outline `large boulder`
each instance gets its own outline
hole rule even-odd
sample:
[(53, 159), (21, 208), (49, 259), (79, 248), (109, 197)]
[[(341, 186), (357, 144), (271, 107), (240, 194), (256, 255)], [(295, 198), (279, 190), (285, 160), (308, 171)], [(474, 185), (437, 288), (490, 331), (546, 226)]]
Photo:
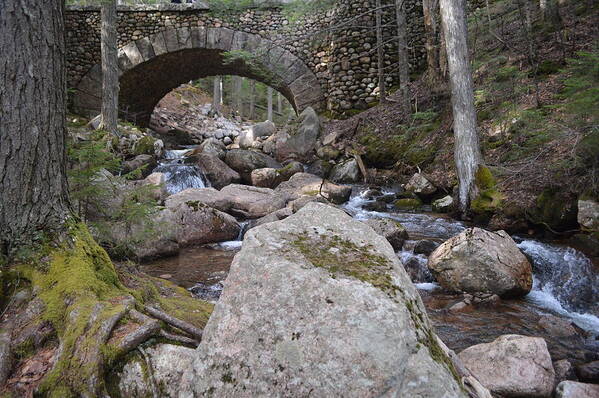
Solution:
[(398, 222), (394, 220), (386, 218), (380, 219), (370, 219), (365, 221), (371, 228), (380, 235), (386, 238), (393, 248), (397, 251), (402, 249), (404, 241), (408, 238), (407, 230)]
[(265, 154), (260, 152), (240, 149), (235, 149), (228, 151), (225, 157), (225, 163), (231, 168), (240, 174), (245, 183), (251, 183), (251, 172), (254, 170), (264, 168), (273, 168), (277, 169), (282, 167), (281, 164), (276, 161), (272, 158)]
[(224, 159), (226, 152), (226, 147), (222, 141), (215, 138), (209, 138), (202, 142), (199, 148), (199, 151), (194, 151), (196, 152), (207, 153), (216, 155), (220, 159)]
[(231, 212), (237, 215), (252, 219), (262, 217), (282, 208), (286, 206), (286, 199), (280, 194), (268, 188), (262, 188), (235, 184), (231, 184), (220, 191), (225, 195), (231, 204)]
[(599, 397), (599, 385), (595, 384), (590, 384), (571, 381), (562, 381), (557, 387), (555, 391), (555, 398), (595, 398)]
[(351, 197), (351, 187), (334, 184), (327, 181), (323, 184), (323, 179), (315, 175), (307, 173), (296, 173), (287, 181), (280, 184), (275, 190), (284, 195), (289, 201), (297, 199), (301, 196), (307, 195), (310, 196), (317, 196), (322, 189), (322, 194), (331, 202), (337, 204), (345, 203)]
[(320, 135), (321, 127), (320, 118), (313, 108), (308, 107), (299, 116), (297, 129), (290, 134), (282, 134), (278, 139), (276, 145), (276, 158), (281, 161), (291, 159), (306, 160), (313, 156), (315, 151), (316, 143)]
[(338, 396), (467, 397), (450, 369), (450, 361), (440, 348), (423, 304), (389, 243), (365, 224), (353, 219), (341, 210), (322, 204), (310, 203), (299, 212), (282, 221), (267, 223), (248, 232), (241, 250), (235, 257), (221, 297), (206, 327), (192, 367), (184, 374), (180, 397), (205, 396), (298, 396), (333, 397)]
[(252, 133), (255, 138), (263, 137), (267, 137), (271, 136), (275, 134), (277, 130), (275, 124), (271, 121), (268, 120), (263, 122), (255, 124), (251, 128)]
[(214, 188), (219, 189), (233, 183), (237, 183), (241, 181), (241, 175), (232, 169), (216, 155), (213, 153), (201, 153), (196, 156), (198, 166)]
[(232, 203), (228, 196), (213, 188), (190, 188), (166, 198), (165, 205), (168, 209), (173, 210), (173, 211), (183, 205), (195, 206), (196, 205), (204, 205), (225, 212), (231, 211)]
[(435, 193), (437, 189), (425, 176), (419, 173), (415, 173), (405, 187), (406, 190), (415, 194), (419, 196), (426, 197), (431, 195)]
[(161, 344), (143, 349), (145, 355), (135, 354), (130, 359), (117, 374), (118, 382), (117, 387), (121, 397), (142, 398), (155, 396), (157, 391), (160, 397), (169, 398), (179, 397), (179, 384), (184, 371), (192, 364), (195, 350), (181, 346), (166, 344)]
[(301, 163), (297, 162), (291, 162), (283, 168), (278, 169), (270, 168), (256, 169), (251, 172), (251, 185), (259, 187), (274, 188), (281, 183), (290, 179), (295, 174), (303, 172), (303, 167)]
[(329, 179), (334, 182), (341, 183), (355, 183), (360, 181), (361, 173), (357, 162), (355, 159), (351, 159), (337, 165), (333, 167)]
[(143, 180), (139, 182), (139, 185), (148, 187), (150, 197), (160, 203), (161, 203), (168, 197), (168, 193), (166, 189), (166, 177), (164, 173), (158, 172), (154, 172), (149, 175)]
[(546, 398), (550, 397), (554, 387), (554, 380), (555, 376), (551, 358), (544, 339), (517, 335), (504, 335), (489, 343), (476, 345), (468, 348), (461, 352), (459, 356), (465, 366), (481, 383), (493, 393), (507, 398), (511, 397), (518, 398)]
[(577, 214), (578, 223), (584, 228), (588, 230), (595, 231), (599, 231), (599, 203), (591, 200), (579, 200), (578, 203), (578, 216)]
[(503, 297), (514, 297), (526, 295), (532, 289), (532, 266), (513, 240), (505, 231), (490, 232), (479, 228), (470, 228), (443, 243), (430, 255), (428, 265), (435, 277), (444, 288), (455, 292), (465, 291), (471, 293), (482, 292), (496, 294)]

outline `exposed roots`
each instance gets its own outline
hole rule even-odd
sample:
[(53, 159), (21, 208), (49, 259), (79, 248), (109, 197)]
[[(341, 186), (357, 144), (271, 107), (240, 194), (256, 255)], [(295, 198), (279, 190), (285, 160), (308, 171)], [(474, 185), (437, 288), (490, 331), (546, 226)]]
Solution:
[(30, 300), (16, 300), (0, 321), (0, 396), (4, 392), (25, 396), (34, 393), (51, 397), (89, 397), (106, 396), (105, 371), (130, 352), (154, 337), (180, 344), (196, 346), (201, 337), (202, 330), (212, 310), (212, 305), (192, 298), (188, 292), (167, 282), (152, 278), (138, 272), (117, 271), (107, 255), (95, 242), (85, 226), (78, 224), (71, 228), (67, 241), (56, 247), (46, 248), (37, 260), (29, 264), (20, 264), (15, 268), (32, 284), (20, 293)]

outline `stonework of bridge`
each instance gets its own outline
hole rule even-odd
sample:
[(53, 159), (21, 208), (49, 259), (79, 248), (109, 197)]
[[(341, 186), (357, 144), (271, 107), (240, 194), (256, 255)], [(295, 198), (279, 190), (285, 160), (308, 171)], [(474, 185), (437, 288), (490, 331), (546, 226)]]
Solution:
[[(171, 4), (119, 7), (117, 31), (119, 35), (120, 109), (141, 125), (147, 125), (154, 107), (164, 95), (181, 84), (203, 77), (222, 75), (244, 76), (267, 84), (283, 94), (299, 112), (309, 105), (321, 110), (342, 111), (352, 109), (364, 109), (377, 100), (377, 81), (376, 36), (372, 26), (373, 16), (365, 13), (370, 5), (368, 0), (343, 0), (337, 8), (327, 13), (313, 15), (298, 23), (290, 22), (280, 7), (256, 8), (219, 13), (201, 4)], [(75, 112), (91, 116), (99, 113), (101, 101), (100, 15), (98, 7), (69, 7), (66, 12), (68, 85), (71, 89), (71, 107)], [(409, 32), (414, 68), (422, 63), (424, 51), (422, 44), (422, 17), (419, 13), (421, 0), (408, 0), (408, 10), (410, 17)], [(385, 63), (390, 70), (397, 57), (394, 40), (386, 40)], [(385, 11), (386, 37), (393, 36), (394, 8)], [(244, 56), (231, 60), (224, 54), (237, 50), (242, 54), (253, 54), (251, 60)], [(396, 75), (392, 69), (387, 77), (388, 85), (396, 84)], [(353, 20), (351, 25), (338, 26), (339, 20)]]

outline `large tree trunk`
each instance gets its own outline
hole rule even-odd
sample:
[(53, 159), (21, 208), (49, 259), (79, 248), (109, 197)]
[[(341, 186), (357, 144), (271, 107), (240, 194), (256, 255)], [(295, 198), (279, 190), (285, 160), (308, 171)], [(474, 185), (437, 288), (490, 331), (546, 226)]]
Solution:
[(376, 0), (376, 10), (375, 14), (376, 24), (377, 49), (378, 71), (378, 81), (380, 101), (383, 104), (386, 100), (386, 89), (384, 67), (384, 48), (382, 26), (382, 7), (381, 0)]
[(69, 212), (65, 163), (65, 102), (66, 86), (65, 81), (64, 0), (3, 0), (0, 9), (0, 244), (8, 251), (30, 240), (42, 231), (60, 229)]
[(107, 2), (103, 2), (101, 8), (101, 46), (102, 68), (102, 111), (101, 109), (102, 120), (100, 128), (108, 131), (113, 134), (118, 135), (117, 123), (118, 119), (118, 103), (119, 91), (118, 68), (117, 31), (116, 27), (117, 23), (117, 8), (116, 1), (111, 1)]
[(454, 153), (459, 185), (459, 209), (463, 215), (467, 210), (471, 202), (478, 194), (475, 177), (481, 162), (481, 156), (477, 132), (476, 115), (474, 104), (472, 79), (467, 42), (467, 27), (463, 0), (440, 0), (442, 22), (445, 38), (452, 96), (455, 143)]
[(407, 37), (407, 29), (405, 5), (406, 0), (395, 0), (396, 10), (396, 17), (398, 40), (398, 60), (401, 102), (405, 115), (411, 115), (411, 105), (409, 87), (409, 61)]
[(269, 86), (267, 89), (267, 120), (272, 121), (273, 121), (273, 89)]

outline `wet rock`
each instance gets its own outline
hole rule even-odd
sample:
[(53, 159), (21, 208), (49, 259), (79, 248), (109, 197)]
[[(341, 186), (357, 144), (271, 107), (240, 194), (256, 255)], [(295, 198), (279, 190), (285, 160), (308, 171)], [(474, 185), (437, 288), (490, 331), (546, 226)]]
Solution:
[(386, 218), (382, 219), (370, 219), (365, 221), (365, 223), (372, 227), (375, 232), (386, 238), (393, 248), (394, 250), (398, 251), (402, 249), (405, 240), (408, 239), (408, 232), (399, 222)]
[(253, 170), (265, 168), (273, 168), (278, 169), (283, 166), (267, 155), (259, 152), (239, 149), (234, 149), (227, 152), (224, 160), (227, 165), (241, 175), (243, 181), (247, 183), (251, 183), (251, 173)]
[(226, 150), (225, 144), (221, 141), (215, 138), (208, 138), (201, 144), (199, 148), (199, 152), (216, 155), (221, 160), (225, 158)]
[(411, 281), (415, 283), (429, 283), (434, 281), (432, 275), (426, 266), (426, 264), (421, 262), (417, 257), (413, 257), (404, 262), (404, 268), (410, 277)]
[(539, 320), (539, 325), (544, 328), (547, 332), (553, 336), (559, 337), (563, 337), (576, 336), (577, 332), (570, 322), (552, 315), (543, 315)]
[(143, 178), (151, 174), (153, 169), (156, 167), (157, 163), (153, 155), (141, 154), (130, 160), (123, 162), (122, 166), (123, 168), (123, 173), (126, 174), (139, 169), (140, 171), (140, 176), (137, 178)]
[(500, 303), (501, 299), (497, 294), (483, 293), (478, 292), (474, 294), (472, 301), (473, 303), (478, 304), (494, 305)]
[(380, 189), (376, 188), (369, 188), (369, 189), (365, 191), (362, 195), (363, 198), (367, 200), (373, 200), (382, 196), (383, 196), (383, 194)]
[(226, 196), (231, 204), (231, 210), (234, 214), (253, 219), (262, 217), (282, 208), (284, 208), (287, 203), (283, 195), (271, 189), (234, 184), (231, 184), (219, 191)]
[(312, 196), (318, 196), (322, 185), (322, 194), (331, 202), (337, 204), (345, 203), (351, 197), (351, 187), (334, 184), (327, 181), (323, 184), (322, 178), (308, 173), (296, 173), (287, 181), (280, 184), (275, 190), (286, 197), (289, 202), (305, 195)]
[(457, 303), (452, 305), (448, 310), (451, 312), (462, 312), (472, 308), (469, 304), (463, 301)]
[(203, 205), (211, 207), (224, 212), (230, 211), (233, 204), (229, 197), (213, 188), (190, 188), (170, 196), (165, 202), (165, 207), (174, 211), (182, 205), (194, 206)]
[(516, 297), (526, 295), (532, 289), (532, 266), (513, 240), (505, 231), (491, 232), (478, 228), (470, 228), (443, 243), (430, 255), (428, 265), (438, 281), (443, 287), (451, 291), (480, 292), (496, 294), (502, 297)]
[(360, 181), (361, 173), (358, 165), (356, 159), (352, 159), (334, 166), (329, 177), (330, 180), (337, 183), (355, 183)]
[(595, 398), (599, 397), (599, 385), (593, 384), (582, 383), (571, 381), (562, 381), (557, 387), (555, 393), (555, 398)]
[(415, 173), (412, 177), (408, 183), (405, 187), (406, 190), (414, 193), (420, 196), (426, 197), (431, 195), (435, 193), (437, 189), (429, 180), (420, 173)]
[(387, 207), (387, 203), (381, 201), (377, 201), (365, 203), (362, 207), (365, 210), (369, 211), (384, 212), (388, 211)]
[(553, 363), (555, 374), (555, 381), (556, 385), (566, 380), (571, 380), (578, 381), (575, 371), (574, 367), (570, 361), (566, 359), (562, 359)]
[(415, 254), (419, 254), (430, 255), (439, 245), (438, 243), (430, 240), (419, 240), (415, 245), (413, 250)]
[(433, 211), (440, 213), (445, 213), (450, 212), (453, 207), (453, 199), (452, 197), (448, 195), (440, 199), (433, 201), (432, 206)]
[(578, 212), (577, 219), (579, 224), (584, 228), (588, 230), (595, 231), (599, 231), (599, 203), (591, 200), (578, 200)]
[(470, 372), (487, 388), (494, 394), (504, 397), (525, 398), (546, 398), (550, 397), (553, 390), (555, 375), (550, 356), (544, 339), (540, 338), (515, 335), (504, 335), (489, 343), (472, 346), (459, 353), (459, 357)]
[(576, 367), (576, 373), (580, 381), (590, 383), (599, 383), (599, 361), (594, 361), (589, 363), (583, 364)]
[(316, 145), (317, 140), (320, 136), (321, 128), (320, 118), (313, 108), (308, 107), (299, 116), (297, 129), (291, 134), (282, 134), (277, 141), (276, 146), (276, 158), (281, 161), (289, 159), (304, 160), (309, 158), (313, 155)]
[(221, 189), (226, 186), (233, 183), (239, 183), (241, 180), (241, 176), (220, 159), (215, 153), (201, 153), (197, 155), (197, 162), (198, 166), (205, 176), (210, 182), (212, 186), (217, 189)]
[(183, 372), (192, 364), (195, 350), (181, 346), (166, 344), (159, 345), (143, 349), (144, 356), (137, 354), (128, 362), (124, 366), (122, 370), (118, 375), (118, 387), (121, 397), (140, 398), (155, 396), (174, 398), (178, 396), (179, 385)]
[(434, 332), (418, 293), (409, 280), (390, 244), (365, 224), (352, 219), (341, 210), (312, 202), (296, 214), (283, 221), (265, 224), (248, 232), (241, 250), (235, 257), (220, 300), (209, 320), (192, 366), (184, 375), (180, 393), (182, 397), (202, 396), (210, 392), (217, 396), (342, 396), (350, 392), (354, 396), (441, 397), (466, 398), (465, 394), (445, 364), (448, 359), (438, 346)]
[(404, 198), (396, 200), (394, 204), (397, 209), (402, 210), (415, 210), (421, 207), (422, 206), (422, 202), (418, 199), (410, 198)]

